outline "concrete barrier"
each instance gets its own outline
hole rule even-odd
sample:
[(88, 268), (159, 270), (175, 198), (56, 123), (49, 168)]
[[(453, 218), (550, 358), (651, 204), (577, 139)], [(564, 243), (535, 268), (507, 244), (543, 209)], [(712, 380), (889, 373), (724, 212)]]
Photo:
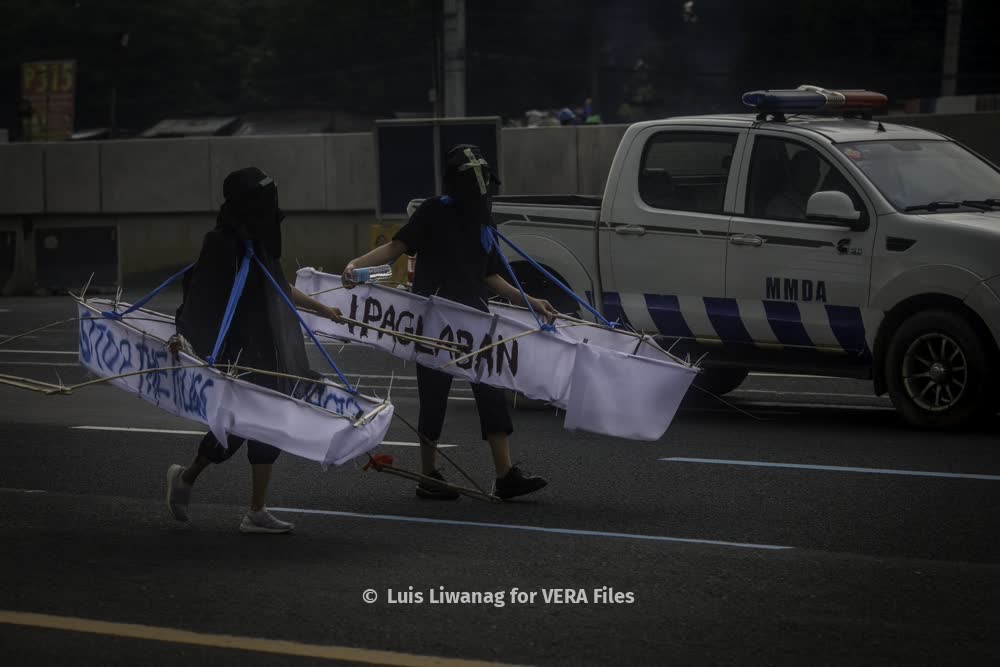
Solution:
[(223, 201), (222, 184), (226, 175), (235, 170), (250, 166), (256, 166), (271, 176), (277, 184), (281, 209), (288, 211), (313, 211), (326, 209), (325, 158), (323, 136), (270, 136), (266, 137), (235, 137), (215, 138), (208, 140), (211, 156), (211, 209), (217, 209)]
[(0, 215), (44, 213), (45, 208), (44, 185), (44, 144), (9, 144), (0, 146), (0, 199)]
[(326, 173), (325, 177), (326, 197), (326, 205), (329, 210), (340, 211), (374, 210), (376, 205), (374, 138), (371, 133), (355, 133), (328, 135), (325, 139)]
[(503, 194), (574, 194), (578, 189), (578, 161), (576, 135), (577, 127), (542, 128), (505, 129), (502, 134), (503, 170), (501, 177), (503, 183), (502, 190)]
[(100, 146), (96, 143), (87, 143), (53, 142), (45, 145), (45, 169), (44, 173), (45, 193), (45, 209), (47, 213), (101, 213), (100, 154)]
[(1000, 112), (980, 112), (961, 114), (932, 114), (908, 116), (889, 116), (886, 121), (926, 129), (944, 134), (968, 146), (995, 164), (1000, 165)]
[[(221, 195), (222, 178), (230, 171), (253, 163), (273, 175), (278, 184), (282, 208), (286, 211), (284, 263), (288, 272), (300, 265), (316, 265), (335, 271), (367, 247), (369, 225), (375, 222), (375, 160), (372, 134), (368, 133), (282, 137), (249, 137), (0, 145), (0, 224), (22, 232), (17, 238), (16, 267), (7, 284), (31, 285), (34, 267), (29, 238), (24, 238), (24, 216), (30, 216), (36, 230), (54, 227), (116, 225), (119, 233), (121, 272), (124, 278), (176, 269), (196, 257), (204, 233), (213, 226)], [(502, 130), (504, 194), (602, 194), (613, 156), (627, 125), (513, 129)], [(884, 117), (885, 121), (936, 130), (970, 146), (995, 163), (1000, 163), (1000, 112)]]
[(101, 199), (103, 213), (167, 213), (211, 211), (213, 207), (211, 171), (210, 140), (200, 139), (157, 139), (101, 142)]
[(577, 129), (578, 183), (576, 194), (591, 195), (603, 195), (611, 165), (618, 146), (629, 125), (608, 125), (604, 126), (584, 126)]

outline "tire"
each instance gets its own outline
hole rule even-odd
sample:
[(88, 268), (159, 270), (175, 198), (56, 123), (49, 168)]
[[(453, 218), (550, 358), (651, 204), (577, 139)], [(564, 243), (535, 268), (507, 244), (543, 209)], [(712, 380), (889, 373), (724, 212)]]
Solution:
[(526, 293), (535, 297), (548, 300), (559, 312), (577, 317), (580, 308), (576, 301), (554, 283), (550, 281), (534, 268), (525, 262), (518, 262), (511, 264), (514, 271)]
[(902, 322), (892, 335), (887, 348), (884, 371), (890, 399), (906, 423), (919, 428), (932, 429), (950, 428), (970, 424), (991, 412), (996, 400), (990, 366), (992, 360), (989, 347), (971, 323), (959, 313), (950, 310), (936, 309), (914, 314)]
[(718, 396), (722, 396), (736, 389), (744, 382), (748, 375), (748, 370), (737, 368), (708, 368), (701, 371), (692, 383), (704, 391), (698, 391), (690, 392), (689, 395), (698, 395), (705, 396), (705, 391)]

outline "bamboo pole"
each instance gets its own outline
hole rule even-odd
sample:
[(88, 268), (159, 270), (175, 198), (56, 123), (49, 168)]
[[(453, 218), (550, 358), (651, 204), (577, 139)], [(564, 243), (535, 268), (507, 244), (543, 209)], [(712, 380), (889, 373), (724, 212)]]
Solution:
[(391, 464), (381, 463), (369, 455), (369, 465), (378, 472), (386, 472), (412, 481), (425, 482), (436, 487), (449, 490), (478, 499), (494, 503), (502, 503), (501, 499), (494, 495), (454, 484), (397, 467)]
[[(449, 352), (458, 352), (465, 351), (463, 347), (456, 343), (428, 337), (391, 330), (362, 322), (342, 315), (338, 323), (345, 323), (371, 330), (399, 339), (420, 344), (429, 347)], [(322, 317), (321, 314), (311, 309), (299, 308), (298, 310)], [(317, 332), (327, 337), (341, 339), (331, 334)]]
[[(474, 357), (481, 353), (492, 349), (508, 342), (516, 340), (532, 334), (540, 333), (544, 330), (539, 328), (523, 332), (511, 337), (496, 341), (489, 345), (481, 347), (453, 360), (441, 367), (442, 370)], [(571, 325), (558, 325), (557, 328), (564, 328)]]

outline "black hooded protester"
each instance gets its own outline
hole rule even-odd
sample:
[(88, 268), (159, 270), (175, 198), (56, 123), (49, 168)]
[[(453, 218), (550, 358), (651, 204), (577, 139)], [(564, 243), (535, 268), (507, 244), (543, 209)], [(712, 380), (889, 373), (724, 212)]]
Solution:
[[(522, 301), (521, 293), (500, 275), (503, 265), (489, 229), (495, 226), (492, 216), (492, 198), (498, 191), (500, 180), (477, 146), (463, 144), (452, 147), (446, 154), (443, 182), (444, 195), (425, 200), (390, 242), (348, 263), (343, 275), (345, 285), (351, 286), (351, 275), (354, 269), (392, 263), (402, 254), (417, 255), (412, 291), (423, 296), (434, 295), (488, 312), (487, 300), (492, 292), (516, 304)], [(548, 484), (544, 478), (530, 475), (511, 463), (509, 437), (513, 430), (504, 390), (484, 384), (472, 383), (483, 439), (489, 442), (496, 472), (495, 495), (506, 499), (536, 491)], [(452, 377), (444, 372), (417, 365), (422, 474), (444, 481), (443, 475), (436, 468), (436, 448), (443, 428)], [(452, 500), (460, 497), (456, 491), (422, 481), (415, 491), (419, 498)], [(528, 296), (529, 303), (536, 312), (552, 318), (557, 314), (549, 302)]]
[[(197, 264), (183, 277), (183, 304), (178, 308), (176, 319), (178, 336), (170, 341), (174, 351), (186, 345), (198, 356), (206, 360), (213, 352), (237, 275), (248, 245), (284, 293), (296, 306), (314, 310), (338, 322), (341, 311), (323, 305), (288, 284), (280, 264), (282, 249), (281, 224), (285, 214), (279, 209), (277, 189), (273, 179), (254, 166), (230, 173), (223, 182), (224, 199), (215, 228), (206, 234)], [(232, 321), (214, 362), (302, 377), (317, 377), (309, 368), (301, 327), (294, 313), (256, 262), (251, 261), (243, 290), (235, 309)], [(167, 471), (167, 503), (175, 519), (187, 522), (191, 489), (200, 472), (210, 464), (226, 461), (244, 444), (244, 439), (230, 434), (227, 448), (210, 432), (203, 437), (194, 461), (188, 468), (173, 464)], [(264, 503), (273, 465), (280, 452), (274, 445), (247, 440), (247, 455), (252, 467), (252, 503), (240, 526), (241, 532), (276, 533), (292, 531), (293, 524), (278, 520), (266, 510)], [(296, 385), (291, 379), (251, 372), (241, 377), (247, 381), (291, 395)]]

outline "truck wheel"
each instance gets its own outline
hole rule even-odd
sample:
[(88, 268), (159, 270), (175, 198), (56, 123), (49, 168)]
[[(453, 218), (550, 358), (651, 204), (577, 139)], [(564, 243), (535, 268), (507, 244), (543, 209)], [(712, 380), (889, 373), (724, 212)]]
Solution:
[(559, 312), (574, 316), (579, 315), (579, 305), (559, 287), (546, 278), (535, 269), (525, 262), (512, 263), (514, 271), (526, 293), (538, 298), (548, 300)]
[[(726, 394), (738, 388), (748, 376), (748, 370), (736, 368), (709, 368), (701, 370), (692, 383), (706, 392), (719, 396)], [(703, 393), (696, 390), (689, 395), (700, 394), (704, 397)]]
[(947, 310), (930, 310), (912, 315), (897, 328), (890, 339), (885, 360), (885, 375), (889, 394), (893, 404), (908, 424), (923, 428), (945, 428), (966, 424), (983, 415), (992, 408), (994, 402), (989, 371), (990, 356), (986, 344), (969, 321), (958, 313)]

